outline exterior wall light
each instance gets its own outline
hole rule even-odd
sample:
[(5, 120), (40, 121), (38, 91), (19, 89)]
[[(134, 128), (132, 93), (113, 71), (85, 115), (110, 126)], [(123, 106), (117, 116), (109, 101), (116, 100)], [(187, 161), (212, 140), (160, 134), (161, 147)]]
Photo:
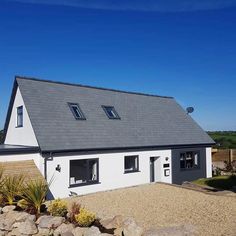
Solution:
[(61, 166), (58, 164), (55, 169), (56, 171), (61, 172)]

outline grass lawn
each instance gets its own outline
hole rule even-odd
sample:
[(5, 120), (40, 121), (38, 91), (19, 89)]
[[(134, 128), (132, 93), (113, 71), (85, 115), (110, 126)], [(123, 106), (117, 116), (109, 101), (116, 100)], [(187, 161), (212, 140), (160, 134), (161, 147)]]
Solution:
[(205, 186), (213, 187), (215, 188), (227, 190), (231, 189), (234, 186), (236, 186), (236, 175), (233, 175), (229, 176), (218, 176), (210, 178), (203, 178), (193, 181), (193, 183)]

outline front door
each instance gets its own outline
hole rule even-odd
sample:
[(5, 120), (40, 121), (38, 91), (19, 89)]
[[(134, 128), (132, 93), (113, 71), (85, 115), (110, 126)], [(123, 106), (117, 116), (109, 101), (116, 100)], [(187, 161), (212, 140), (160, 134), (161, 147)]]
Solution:
[(155, 165), (156, 157), (150, 157), (150, 182), (155, 182)]

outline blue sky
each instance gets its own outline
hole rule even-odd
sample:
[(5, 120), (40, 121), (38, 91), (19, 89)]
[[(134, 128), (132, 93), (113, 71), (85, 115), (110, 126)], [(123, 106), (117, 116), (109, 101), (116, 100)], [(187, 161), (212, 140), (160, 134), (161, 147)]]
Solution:
[(134, 1), (126, 0), (93, 0), (89, 1), (81, 0), (0, 0), (0, 128), (3, 128), (8, 104), (15, 74), (38, 78), (84, 84), (118, 89), (173, 96), (183, 107), (192, 106), (196, 109), (191, 116), (206, 130), (236, 130), (236, 42), (236, 0), (207, 0), (203, 1), (197, 0), (180, 1), (162, 0), (138, 0)]

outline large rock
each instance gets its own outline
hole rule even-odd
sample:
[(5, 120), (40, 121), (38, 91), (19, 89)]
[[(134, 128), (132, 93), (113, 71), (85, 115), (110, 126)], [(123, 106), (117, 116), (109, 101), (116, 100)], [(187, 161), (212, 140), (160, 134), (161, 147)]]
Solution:
[(158, 229), (150, 229), (144, 232), (143, 235), (144, 236), (191, 236), (196, 235), (195, 227), (192, 225), (179, 225), (181, 226), (165, 227)]
[(12, 225), (15, 223), (15, 219), (14, 214), (9, 214), (10, 212), (7, 214), (1, 214), (0, 217), (0, 230), (6, 231), (10, 231), (12, 229)]
[(53, 235), (53, 230), (52, 229), (44, 228), (38, 228), (38, 233), (34, 235), (37, 236), (46, 236)]
[(84, 232), (89, 229), (86, 227), (77, 227), (73, 229), (72, 232), (74, 236), (84, 236)]
[(36, 224), (37, 223), (40, 228), (56, 229), (58, 227), (63, 223), (65, 222), (65, 218), (63, 217), (55, 216), (57, 217), (49, 216), (42, 216), (37, 220)]
[(36, 220), (36, 216), (34, 215), (29, 214), (25, 212), (18, 212), (18, 215), (17, 213), (15, 218), (16, 222), (22, 222), (28, 220), (34, 221)]
[(66, 233), (63, 233), (59, 236), (74, 236), (72, 232), (64, 232)]
[(2, 208), (2, 212), (5, 213), (15, 210), (16, 206), (10, 205), (11, 206), (6, 206)]
[(64, 223), (60, 225), (54, 232), (54, 236), (59, 236), (63, 234), (68, 232), (72, 232), (74, 228), (74, 225), (72, 224), (66, 224)]
[(96, 227), (95, 226), (91, 226), (93, 227), (87, 229), (84, 233), (84, 236), (100, 236), (101, 234), (100, 230)]
[(37, 227), (36, 226), (34, 221), (27, 219), (26, 221), (21, 223), (18, 228), (18, 229), (21, 234), (32, 235), (37, 233), (38, 231)]
[(0, 231), (0, 236), (4, 236), (8, 233), (6, 231)]
[(143, 233), (143, 228), (137, 225), (134, 219), (132, 218), (126, 218), (123, 222), (121, 226), (115, 229), (114, 234), (117, 236), (141, 236)]
[(14, 229), (7, 234), (7, 236), (20, 236), (21, 234), (17, 228)]
[(101, 220), (100, 223), (105, 229), (114, 229), (122, 227), (124, 220), (123, 216), (119, 215), (118, 215), (114, 217), (109, 219)]
[(124, 222), (123, 233), (124, 236), (141, 236), (143, 233), (143, 228), (137, 225), (135, 221), (133, 221), (127, 220), (129, 221)]

